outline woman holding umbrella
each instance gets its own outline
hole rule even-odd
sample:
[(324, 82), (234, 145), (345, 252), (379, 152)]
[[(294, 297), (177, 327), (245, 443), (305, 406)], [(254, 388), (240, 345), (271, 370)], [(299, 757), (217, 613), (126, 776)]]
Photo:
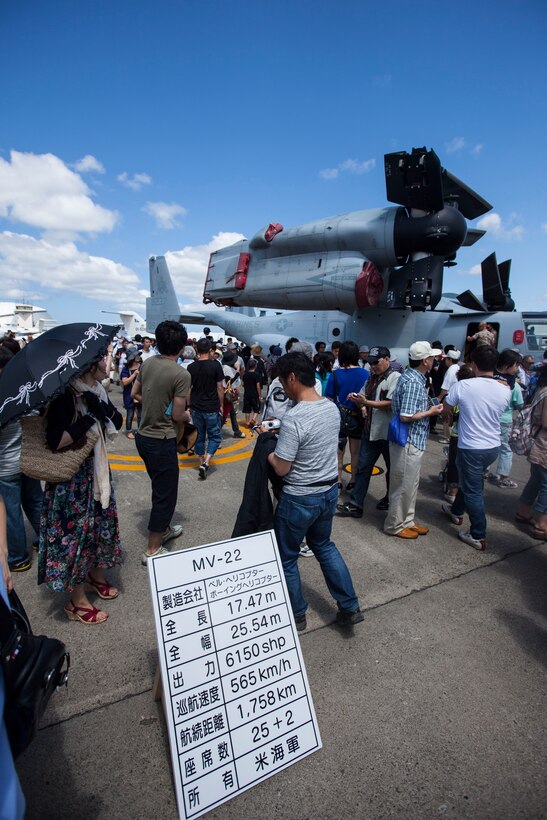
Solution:
[(87, 624), (103, 623), (108, 618), (108, 614), (92, 605), (85, 592), (91, 588), (102, 599), (109, 600), (118, 597), (118, 590), (107, 581), (104, 570), (121, 563), (122, 557), (117, 512), (104, 436), (113, 437), (122, 425), (122, 416), (109, 400), (101, 382), (109, 372), (110, 352), (82, 374), (71, 379), (65, 392), (51, 402), (47, 415), (46, 440), (51, 450), (60, 449), (80, 440), (92, 429), (99, 434), (94, 449), (68, 482), (46, 483), (41, 523), (38, 569), (38, 583), (44, 582), (53, 591), (70, 591), (71, 598), (65, 609), (69, 618)]

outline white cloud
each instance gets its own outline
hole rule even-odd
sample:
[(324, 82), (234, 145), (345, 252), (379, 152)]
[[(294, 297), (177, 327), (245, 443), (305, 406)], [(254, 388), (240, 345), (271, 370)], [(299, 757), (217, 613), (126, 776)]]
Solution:
[(545, 223), (542, 223), (541, 228), (544, 233), (547, 233), (547, 222), (543, 222)]
[(480, 264), (476, 264), (469, 269), (468, 273), (471, 275), (481, 275), (481, 266)]
[(328, 180), (337, 178), (339, 174), (338, 168), (327, 168), (319, 171), (319, 176), (323, 179)]
[(92, 233), (112, 230), (118, 220), (118, 214), (95, 204), (92, 199), (90, 190), (80, 176), (69, 168), (62, 160), (52, 154), (40, 155), (11, 151), (10, 162), (0, 157), (0, 216), (38, 228), (54, 231), (87, 232)]
[(133, 270), (108, 258), (93, 256), (79, 250), (73, 242), (54, 243), (26, 235), (7, 232), (0, 233), (0, 279), (7, 288), (21, 288), (21, 282), (29, 282), (28, 290), (37, 286), (65, 293), (74, 293), (85, 297), (104, 301), (108, 305), (115, 305), (140, 309), (144, 308), (144, 299), (141, 292), (142, 284)]
[(144, 173), (136, 173), (130, 178), (127, 172), (123, 172), (117, 176), (117, 180), (123, 185), (134, 191), (138, 191), (145, 185), (151, 184), (152, 180), (148, 174)]
[(462, 137), (455, 137), (444, 145), (446, 154), (454, 153), (460, 151), (465, 147), (466, 143), (465, 139)]
[(212, 237), (211, 241), (207, 244), (194, 246), (187, 246), (177, 251), (170, 251), (165, 254), (166, 259), (176, 292), (186, 301), (185, 308), (190, 309), (190, 304), (201, 302), (204, 285), (210, 254), (214, 251), (233, 244), (245, 238), (242, 234), (234, 232), (220, 232)]
[(517, 214), (511, 214), (506, 223), (498, 213), (493, 212), (488, 214), (478, 221), (476, 228), (489, 231), (498, 238), (509, 240), (520, 240), (524, 233), (524, 226), (515, 223), (517, 220)]
[(349, 159), (342, 161), (336, 168), (326, 168), (319, 171), (319, 176), (323, 179), (328, 180), (335, 179), (339, 176), (340, 172), (345, 172), (356, 175), (361, 175), (369, 172), (376, 167), (376, 160), (374, 158), (363, 161), (359, 161), (354, 159)]
[(374, 158), (362, 162), (356, 161), (358, 160), (348, 159), (341, 163), (340, 168), (342, 170), (353, 174), (360, 175), (364, 173), (367, 173), (374, 168), (376, 164), (376, 160)]
[(172, 229), (179, 226), (178, 217), (182, 217), (186, 215), (187, 209), (176, 203), (154, 202), (147, 202), (142, 210), (154, 218), (158, 227), (165, 230)]
[(471, 150), (471, 154), (475, 156), (478, 156), (482, 151), (484, 146), (483, 145), (478, 143), (479, 144), (475, 144)]
[(105, 169), (102, 163), (93, 156), (88, 154), (79, 160), (73, 165), (74, 169), (80, 173), (94, 172), (101, 174), (105, 174)]

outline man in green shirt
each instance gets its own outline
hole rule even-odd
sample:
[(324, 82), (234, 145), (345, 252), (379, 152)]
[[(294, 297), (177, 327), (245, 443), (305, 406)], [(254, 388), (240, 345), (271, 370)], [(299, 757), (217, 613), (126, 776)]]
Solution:
[(191, 382), (188, 372), (176, 364), (177, 360), (187, 341), (187, 332), (183, 325), (174, 321), (164, 321), (157, 326), (155, 333), (159, 355), (144, 361), (132, 390), (132, 398), (142, 403), (142, 418), (136, 438), (137, 449), (144, 462), (152, 484), (152, 507), (148, 524), (149, 534), (147, 551), (143, 553), (142, 562), (146, 564), (148, 557), (167, 551), (166, 542), (183, 534), (181, 525), (171, 526), (171, 520), (177, 503), (179, 473), (176, 436), (177, 432), (176, 423), (190, 422), (190, 416), (186, 408)]

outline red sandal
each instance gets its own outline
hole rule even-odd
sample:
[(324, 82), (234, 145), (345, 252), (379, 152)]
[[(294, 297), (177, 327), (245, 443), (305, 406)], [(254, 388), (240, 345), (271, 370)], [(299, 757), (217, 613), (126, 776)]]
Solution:
[(71, 600), (64, 608), (69, 620), (79, 621), (79, 622), (90, 625), (104, 623), (109, 617), (107, 613), (103, 613), (107, 616), (103, 620), (98, 620), (98, 616), (102, 611), (92, 606), (89, 607), (77, 606)]
[[(119, 594), (118, 590), (107, 582), (101, 582), (97, 581), (88, 573), (86, 584), (96, 592), (101, 599), (106, 600), (115, 599)], [(113, 589), (114, 594), (110, 594)]]

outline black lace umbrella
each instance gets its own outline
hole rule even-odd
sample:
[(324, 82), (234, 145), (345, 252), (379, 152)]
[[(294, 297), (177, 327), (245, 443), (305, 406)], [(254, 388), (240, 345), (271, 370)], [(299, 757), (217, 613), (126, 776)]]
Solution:
[(58, 326), (46, 332), (28, 344), (7, 363), (0, 377), (0, 426), (41, 406), (63, 391), (71, 378), (83, 373), (104, 355), (111, 341), (117, 332), (119, 326), (83, 323), (73, 323)]

